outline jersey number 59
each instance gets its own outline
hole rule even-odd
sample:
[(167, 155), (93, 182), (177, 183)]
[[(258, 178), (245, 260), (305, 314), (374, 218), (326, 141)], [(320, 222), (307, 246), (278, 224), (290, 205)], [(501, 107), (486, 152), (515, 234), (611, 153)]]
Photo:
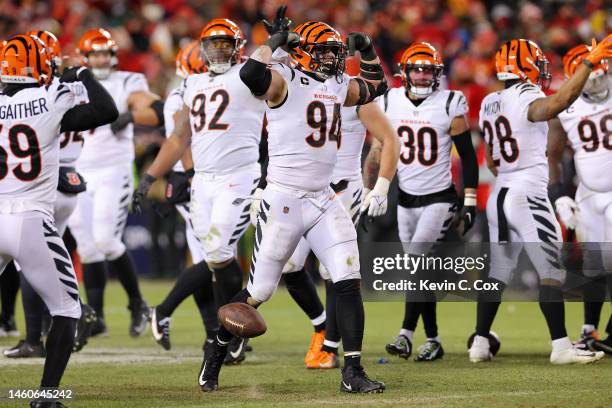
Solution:
[[(32, 181), (38, 177), (42, 169), (40, 147), (36, 132), (29, 126), (25, 124), (15, 124), (10, 128), (8, 133), (9, 147), (10, 152), (16, 157), (20, 159), (29, 159), (29, 167), (22, 162), (10, 169), (8, 166), (9, 153), (4, 148), (0, 146), (0, 180), (4, 179), (8, 174), (11, 169), (16, 178), (23, 181)], [(2, 125), (0, 125), (0, 133), (2, 130)]]

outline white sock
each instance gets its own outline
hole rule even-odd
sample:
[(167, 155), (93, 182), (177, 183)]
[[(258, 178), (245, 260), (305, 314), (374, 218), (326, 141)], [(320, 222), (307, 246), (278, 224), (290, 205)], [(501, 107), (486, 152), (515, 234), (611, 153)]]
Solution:
[(572, 348), (572, 344), (569, 338), (567, 336), (562, 338), (556, 339), (551, 341), (552, 347), (552, 351), (555, 352), (561, 351)]
[(440, 343), (441, 343), (440, 338), (441, 337), (437, 336), (433, 338), (427, 338), (428, 341), (434, 341)]
[(325, 322), (326, 320), (326, 314), (325, 310), (323, 310), (322, 314), (317, 317), (316, 318), (311, 320), (311, 322), (313, 326), (317, 326)]
[(327, 347), (338, 349), (340, 343), (338, 342), (334, 342), (330, 340), (325, 339), (323, 343), (324, 346), (329, 346)]
[(404, 336), (410, 340), (410, 342), (412, 342), (414, 331), (409, 330), (405, 329), (402, 328), (399, 333), (399, 335)]

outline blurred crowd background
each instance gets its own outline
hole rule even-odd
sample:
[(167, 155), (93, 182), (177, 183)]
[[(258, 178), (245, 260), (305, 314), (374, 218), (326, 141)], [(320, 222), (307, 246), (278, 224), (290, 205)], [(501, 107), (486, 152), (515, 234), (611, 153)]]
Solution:
[[(222, 17), (230, 18), (240, 25), (248, 40), (246, 55), (268, 38), (260, 19), (272, 18), (278, 5), (288, 4), (288, 16), (297, 24), (311, 19), (330, 23), (344, 34), (361, 30), (372, 36), (379, 55), (383, 60), (389, 83), (397, 85), (396, 64), (403, 50), (413, 41), (428, 41), (441, 50), (445, 65), (446, 86), (464, 91), (468, 99), (470, 124), (476, 131), (480, 102), (485, 95), (500, 86), (495, 77), (493, 56), (501, 41), (513, 38), (528, 38), (537, 42), (548, 57), (553, 78), (551, 90), (556, 89), (563, 80), (561, 59), (565, 52), (579, 43), (590, 43), (591, 38), (601, 39), (612, 30), (612, 1), (602, 0), (521, 1), (435, 0), (159, 0), (124, 1), (110, 0), (68, 0), (18, 1), (0, 0), (0, 40), (33, 29), (49, 30), (58, 36), (65, 56), (76, 56), (75, 49), (81, 34), (88, 29), (98, 27), (109, 29), (119, 46), (119, 69), (145, 73), (152, 91), (163, 97), (180, 81), (175, 74), (175, 56), (178, 49), (199, 36), (201, 29), (211, 18)], [(163, 186), (157, 186), (159, 202), (156, 208), (167, 216), (159, 218), (152, 209), (142, 218), (131, 216), (126, 233), (126, 242), (139, 262), (139, 269), (154, 276), (173, 275), (183, 266), (186, 251), (183, 230), (173, 208), (162, 203)], [(137, 156), (136, 167), (139, 171), (153, 157), (164, 137), (162, 129), (137, 129), (136, 140)], [(479, 207), (483, 210), (493, 178), (485, 164), (483, 146), (479, 144), (478, 132), (473, 133), (481, 165), (480, 184), (478, 197)], [(396, 240), (394, 205), (389, 214), (370, 229), (371, 240)], [(485, 214), (467, 239), (479, 241), (487, 237)], [(248, 234), (242, 252), (244, 262), (248, 262)], [(456, 159), (452, 169), (455, 177), (461, 173)]]

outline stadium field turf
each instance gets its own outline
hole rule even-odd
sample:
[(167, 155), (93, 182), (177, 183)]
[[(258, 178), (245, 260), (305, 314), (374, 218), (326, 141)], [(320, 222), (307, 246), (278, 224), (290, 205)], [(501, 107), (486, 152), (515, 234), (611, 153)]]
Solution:
[[(115, 281), (107, 286), (106, 311), (110, 337), (93, 338), (81, 353), (74, 353), (61, 386), (74, 390), (75, 400), (65, 402), (68, 407), (323, 407), (329, 406), (384, 407), (574, 407), (578, 406), (609, 407), (611, 398), (612, 358), (608, 357), (596, 364), (585, 366), (553, 366), (548, 362), (549, 342), (544, 320), (536, 303), (503, 303), (493, 329), (500, 335), (502, 344), (500, 353), (494, 362), (475, 365), (467, 360), (466, 341), (475, 324), (475, 303), (441, 303), (438, 308), (440, 334), (446, 354), (442, 361), (420, 363), (386, 355), (383, 347), (398, 332), (404, 308), (400, 303), (366, 303), (366, 327), (363, 362), (370, 377), (384, 381), (388, 388), (383, 395), (346, 395), (338, 392), (340, 379), (338, 370), (306, 370), (303, 361), (312, 330), (308, 320), (283, 288), (260, 309), (269, 326), (265, 336), (251, 340), (254, 350), (241, 365), (223, 367), (219, 393), (202, 394), (196, 381), (202, 358), (203, 327), (193, 301), (189, 299), (175, 312), (171, 331), (172, 351), (165, 351), (153, 341), (149, 328), (143, 337), (136, 339), (129, 338), (125, 293)], [(42, 372), (42, 359), (10, 360), (0, 356), (0, 388), (6, 396), (7, 389), (35, 388)], [(168, 281), (142, 281), (142, 288), (148, 303), (153, 304), (161, 301), (172, 283)], [(582, 304), (570, 302), (566, 307), (566, 320), (571, 339), (575, 339), (581, 326)], [(0, 399), (1, 407), (27, 406), (26, 401), (18, 402)], [(18, 339), (0, 338), (0, 348), (12, 347)], [(415, 336), (415, 346), (421, 344), (424, 337), (421, 324)], [(602, 326), (609, 315), (610, 306), (607, 302), (602, 314)], [(18, 328), (24, 332), (23, 314), (18, 314)], [(387, 359), (389, 363), (379, 364), (381, 358)]]

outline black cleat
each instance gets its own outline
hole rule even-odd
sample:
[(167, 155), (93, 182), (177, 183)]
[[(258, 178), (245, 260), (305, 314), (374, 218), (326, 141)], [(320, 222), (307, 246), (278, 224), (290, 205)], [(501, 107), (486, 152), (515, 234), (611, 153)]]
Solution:
[(340, 386), (340, 391), (350, 393), (382, 393), (385, 389), (385, 384), (382, 382), (369, 379), (362, 366), (349, 366), (342, 369), (342, 380)]
[(198, 382), (202, 392), (207, 392), (216, 391), (218, 388), (218, 378), (222, 365), (227, 353), (227, 347), (220, 347), (215, 343), (209, 348), (207, 355), (205, 354), (199, 375)]
[(31, 401), (30, 404), (30, 408), (67, 408), (65, 405), (58, 401)]
[(162, 346), (165, 350), (171, 350), (170, 336), (170, 332), (171, 318), (158, 315), (156, 307), (150, 309), (150, 316), (152, 333), (155, 340), (158, 344)]
[(144, 300), (139, 300), (132, 303), (128, 306), (131, 316), (131, 320), (130, 324), (129, 331), (131, 337), (138, 337), (142, 335), (146, 330), (147, 325), (149, 320), (149, 308), (147, 304)]
[(75, 339), (73, 347), (73, 352), (80, 352), (87, 343), (87, 339), (92, 335), (92, 331), (98, 319), (95, 310), (90, 306), (82, 303), (82, 313), (80, 318), (77, 324), (77, 330), (75, 335)]
[(42, 342), (37, 345), (33, 345), (29, 343), (24, 340), (20, 340), (17, 345), (12, 348), (3, 351), (4, 356), (10, 358), (39, 358), (46, 357), (46, 351), (44, 346)]
[(428, 340), (425, 344), (421, 345), (418, 349), (418, 354), (414, 360), (418, 362), (431, 361), (435, 360), (440, 359), (444, 356), (444, 350), (440, 342), (433, 340)]
[(245, 347), (248, 342), (247, 338), (234, 337), (230, 342), (227, 348), (227, 354), (224, 360), (224, 364), (230, 365), (235, 364), (239, 364), (245, 360)]
[(100, 336), (101, 337), (107, 337), (109, 334), (103, 317), (97, 316), (96, 320), (92, 326), (91, 333), (90, 337)]
[(589, 343), (589, 348), (590, 348), (597, 351), (602, 351), (606, 353), (607, 354), (612, 355), (612, 335), (609, 335), (606, 339), (602, 340), (598, 340), (594, 339)]
[(387, 352), (392, 355), (397, 355), (402, 358), (407, 359), (409, 358), (412, 352), (412, 344), (410, 340), (406, 336), (402, 335), (398, 335), (393, 343), (390, 343), (385, 346)]
[(206, 338), (204, 343), (203, 344), (202, 349), (205, 355), (207, 355), (207, 354), (215, 342), (214, 339)]

